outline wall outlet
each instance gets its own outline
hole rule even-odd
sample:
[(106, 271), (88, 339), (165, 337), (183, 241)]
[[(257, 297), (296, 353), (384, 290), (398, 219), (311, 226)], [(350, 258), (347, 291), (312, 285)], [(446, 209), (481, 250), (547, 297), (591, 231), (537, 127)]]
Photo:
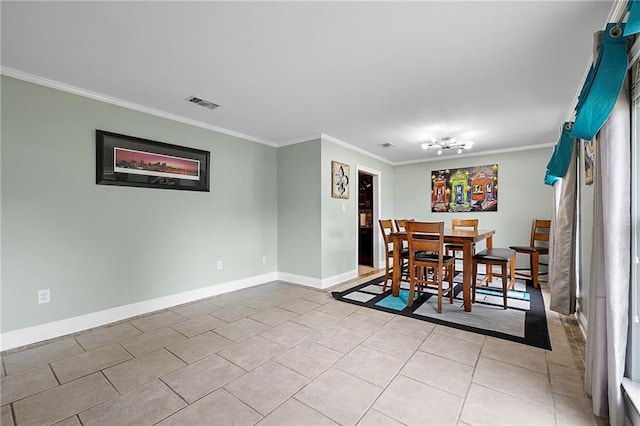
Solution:
[(38, 290), (37, 294), (38, 296), (38, 304), (49, 303), (50, 301), (50, 291), (49, 289), (45, 289), (43, 290)]
[(267, 263), (267, 258), (268, 257), (264, 256), (262, 258), (262, 263), (265, 264)]
[(217, 263), (217, 270), (222, 270), (223, 268), (223, 262), (222, 260), (218, 260)]

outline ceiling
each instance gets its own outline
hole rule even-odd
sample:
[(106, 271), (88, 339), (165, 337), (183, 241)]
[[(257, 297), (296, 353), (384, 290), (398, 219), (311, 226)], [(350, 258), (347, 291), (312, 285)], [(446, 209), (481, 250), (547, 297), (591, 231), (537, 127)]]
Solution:
[[(436, 151), (423, 151), (419, 146), (429, 138), (452, 137), (474, 141), (473, 149), (464, 154), (555, 144), (591, 58), (593, 32), (603, 29), (613, 1), (536, 1), (312, 2), (8, 2), (1, 2), (1, 65), (4, 74), (35, 76), (185, 119), (277, 147), (329, 135), (395, 165), (436, 158)], [(221, 106), (213, 111), (185, 101), (191, 94)], [(388, 141), (396, 147), (382, 148)]]

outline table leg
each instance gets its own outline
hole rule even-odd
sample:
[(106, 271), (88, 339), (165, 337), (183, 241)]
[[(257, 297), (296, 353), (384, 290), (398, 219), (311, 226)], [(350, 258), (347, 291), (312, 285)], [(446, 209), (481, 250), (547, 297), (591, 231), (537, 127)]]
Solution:
[[(492, 281), (492, 266), (490, 265), (486, 265), (486, 277), (487, 283), (491, 283)], [(486, 248), (488, 249), (492, 248), (492, 236), (489, 236), (486, 240)]]
[(402, 247), (402, 240), (399, 238), (394, 238), (393, 243), (393, 259), (392, 282), (392, 292), (393, 296), (398, 297), (399, 293), (400, 281), (401, 273), (400, 250), (401, 245)]
[(464, 310), (470, 313), (471, 309), (471, 284), (473, 278), (472, 274), (473, 262), (473, 246), (472, 242), (465, 242), (463, 245), (463, 290)]

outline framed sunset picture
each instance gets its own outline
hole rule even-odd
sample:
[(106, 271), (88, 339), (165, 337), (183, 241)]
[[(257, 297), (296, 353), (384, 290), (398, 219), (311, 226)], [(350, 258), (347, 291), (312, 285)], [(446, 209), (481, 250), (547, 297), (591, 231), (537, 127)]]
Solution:
[(210, 155), (208, 151), (134, 137), (104, 131), (96, 130), (96, 183), (102, 185), (135, 186), (139, 187), (201, 191), (209, 191)]

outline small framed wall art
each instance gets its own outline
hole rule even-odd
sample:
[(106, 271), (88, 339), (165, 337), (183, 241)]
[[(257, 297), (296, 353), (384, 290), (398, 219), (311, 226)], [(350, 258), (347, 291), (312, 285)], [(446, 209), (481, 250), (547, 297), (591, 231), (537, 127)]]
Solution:
[(350, 166), (346, 164), (335, 161), (332, 161), (332, 197), (334, 198), (349, 199), (349, 195), (350, 189), (349, 185), (350, 181)]
[(210, 152), (201, 150), (103, 131), (96, 130), (96, 184), (199, 191), (210, 192)]

